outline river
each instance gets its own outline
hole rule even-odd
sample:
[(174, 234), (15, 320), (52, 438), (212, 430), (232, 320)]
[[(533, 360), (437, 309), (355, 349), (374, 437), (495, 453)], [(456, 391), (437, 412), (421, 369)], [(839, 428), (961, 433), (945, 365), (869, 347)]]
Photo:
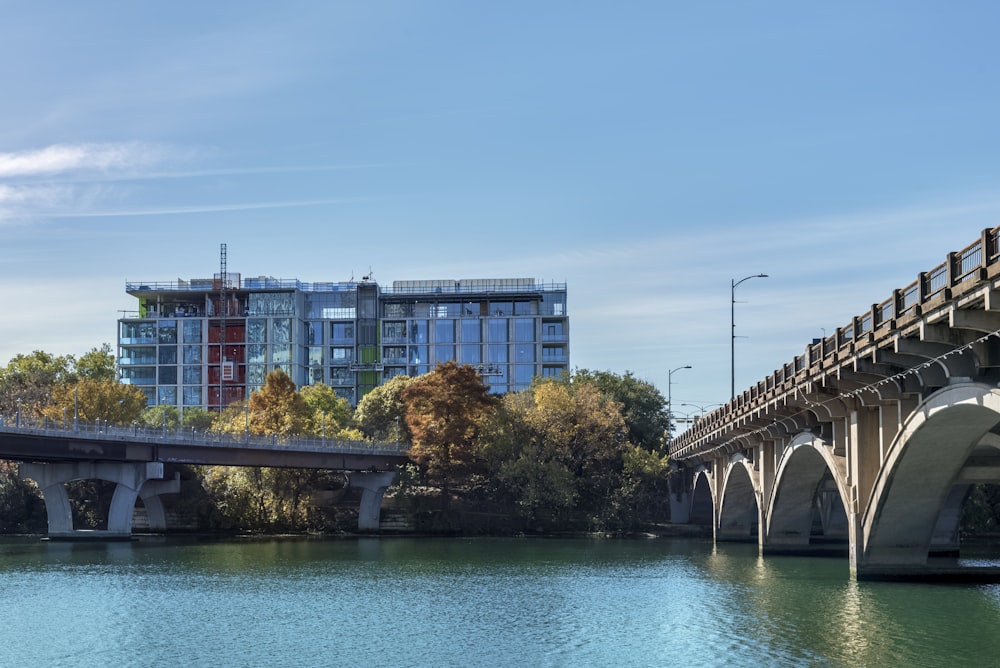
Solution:
[(852, 582), (844, 559), (757, 556), (756, 547), (683, 540), (624, 540), (517, 538), (212, 539), (143, 537), (136, 541), (113, 543), (59, 543), (30, 538), (0, 539), (0, 665), (11, 666), (764, 666), (1000, 666), (1000, 585), (947, 585)]

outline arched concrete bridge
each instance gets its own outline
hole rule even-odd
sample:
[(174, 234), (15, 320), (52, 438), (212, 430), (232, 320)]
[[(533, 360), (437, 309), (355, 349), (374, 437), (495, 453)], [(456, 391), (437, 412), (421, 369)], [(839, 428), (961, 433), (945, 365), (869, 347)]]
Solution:
[[(331, 439), (285, 438), (164, 431), (111, 426), (47, 423), (40, 425), (21, 424), (20, 417), (0, 423), (0, 459), (20, 461), (19, 477), (33, 479), (40, 487), (47, 511), (49, 537), (54, 538), (130, 538), (136, 501), (141, 499), (153, 531), (168, 528), (161, 495), (180, 492), (180, 479), (164, 480), (164, 463), (208, 465), (313, 468), (348, 472), (349, 486), (361, 489), (358, 525), (360, 531), (378, 530), (382, 495), (394, 478), (396, 467), (409, 461), (405, 448), (397, 444), (340, 441)], [(105, 530), (84, 532), (74, 529), (66, 482), (95, 479), (116, 483)]]
[(816, 551), (838, 545), (849, 555), (851, 571), (857, 577), (999, 577), (1000, 569), (961, 569), (958, 532), (963, 504), (975, 483), (1000, 483), (1000, 227), (982, 231), (981, 237), (885, 300), (872, 306), (825, 339), (813, 341), (802, 354), (697, 423), (670, 443), (671, 458), (678, 468), (672, 495), (673, 521), (711, 524), (716, 540), (757, 540), (763, 553)]

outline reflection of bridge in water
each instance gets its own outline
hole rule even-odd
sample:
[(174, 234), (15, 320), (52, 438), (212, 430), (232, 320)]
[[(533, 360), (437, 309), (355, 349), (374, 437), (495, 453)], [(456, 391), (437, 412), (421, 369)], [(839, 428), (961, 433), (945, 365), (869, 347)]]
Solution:
[[(359, 512), (359, 531), (378, 530), (382, 495), (392, 480), (396, 466), (407, 462), (406, 448), (393, 444), (292, 437), (265, 437), (143, 429), (102, 425), (48, 423), (31, 427), (14, 417), (0, 427), (0, 459), (20, 461), (19, 477), (33, 479), (40, 486), (47, 510), (49, 537), (128, 537), (131, 533), (136, 501), (140, 499), (147, 512), (151, 530), (165, 530), (167, 526), (161, 495), (180, 492), (180, 479), (164, 480), (164, 463), (182, 464), (326, 469), (348, 472), (349, 485), (362, 490)], [(105, 531), (84, 533), (74, 530), (71, 509), (65, 483), (93, 478), (116, 483)]]
[(963, 506), (975, 483), (1000, 483), (1000, 227), (983, 231), (979, 239), (860, 315), (731, 401), (703, 418), (671, 443), (670, 453), (681, 474), (675, 477), (672, 498), (675, 521), (711, 524), (716, 540), (757, 540), (763, 553), (817, 551), (838, 544), (849, 556), (852, 573), (859, 577), (961, 577), (1000, 578), (1000, 570), (961, 568), (959, 526)]

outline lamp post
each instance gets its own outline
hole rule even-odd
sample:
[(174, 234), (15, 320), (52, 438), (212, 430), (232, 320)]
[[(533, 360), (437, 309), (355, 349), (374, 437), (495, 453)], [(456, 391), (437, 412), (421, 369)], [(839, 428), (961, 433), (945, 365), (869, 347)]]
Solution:
[(715, 403), (711, 404), (701, 405), (689, 403), (682, 403), (681, 406), (686, 406), (698, 409), (699, 414), (699, 418), (704, 416), (705, 412), (710, 408), (715, 407), (720, 407), (725, 404), (719, 403)]
[(731, 400), (735, 398), (735, 302), (735, 289), (742, 283), (753, 278), (768, 278), (767, 274), (760, 274), (748, 276), (738, 281), (731, 279)]
[(672, 376), (674, 372), (684, 369), (691, 369), (691, 365), (686, 365), (668, 371), (668, 396), (667, 398), (668, 414), (669, 423), (667, 424), (672, 435), (673, 427), (673, 417), (672, 402), (671, 398), (672, 394)]

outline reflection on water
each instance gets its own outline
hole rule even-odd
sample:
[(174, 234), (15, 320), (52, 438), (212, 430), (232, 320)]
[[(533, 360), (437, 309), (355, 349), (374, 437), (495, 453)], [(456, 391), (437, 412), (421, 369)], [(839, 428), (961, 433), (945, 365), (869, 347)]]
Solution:
[(758, 557), (756, 545), (713, 545), (701, 542), (522, 539), (195, 540), (145, 539), (130, 543), (43, 543), (33, 539), (0, 541), (0, 639), (5, 665), (113, 665), (122, 666), (229, 665), (572, 666), (745, 665), (796, 666), (994, 665), (1000, 655), (1000, 586), (950, 586), (852, 582), (845, 560), (796, 557)]

